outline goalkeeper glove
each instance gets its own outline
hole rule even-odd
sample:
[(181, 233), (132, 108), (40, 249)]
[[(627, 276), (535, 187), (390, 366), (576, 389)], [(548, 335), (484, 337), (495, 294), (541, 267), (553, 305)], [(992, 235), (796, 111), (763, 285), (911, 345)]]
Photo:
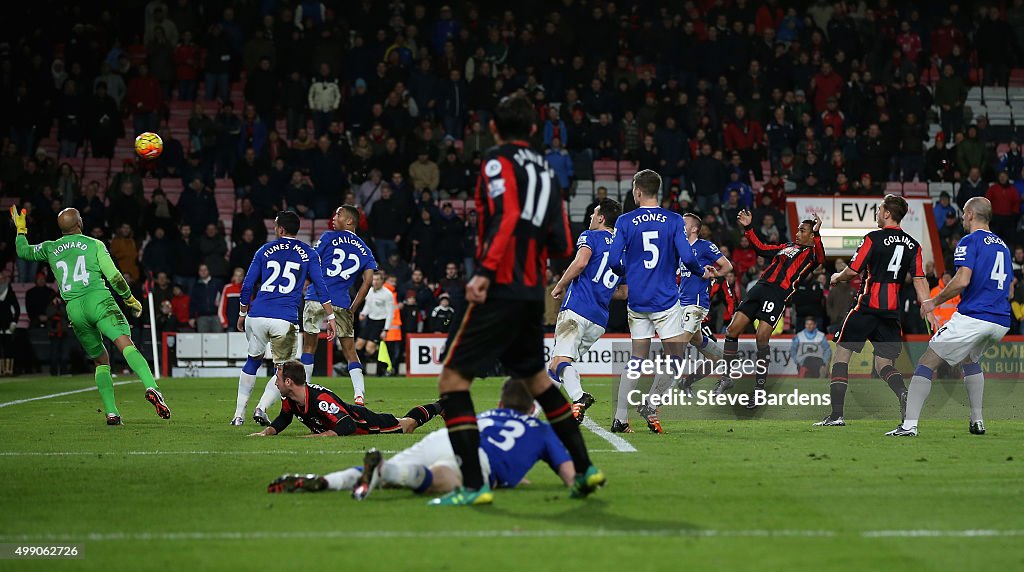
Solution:
[(11, 217), (17, 229), (17, 234), (27, 234), (26, 210), (21, 208), (20, 215), (16, 205), (11, 205), (10, 210)]
[(137, 317), (141, 316), (143, 309), (141, 304), (133, 295), (124, 301), (126, 305), (133, 317), (137, 318)]

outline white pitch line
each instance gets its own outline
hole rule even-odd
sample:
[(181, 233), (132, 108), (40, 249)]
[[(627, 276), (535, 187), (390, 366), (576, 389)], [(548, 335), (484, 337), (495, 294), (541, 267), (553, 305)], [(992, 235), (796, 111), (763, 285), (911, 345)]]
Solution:
[[(26, 452), (0, 451), (0, 457), (59, 457), (82, 456), (150, 456), (173, 455), (224, 455), (228, 456), (237, 455), (260, 455), (264, 456), (281, 455), (321, 455), (364, 454), (367, 449), (358, 449), (356, 450), (307, 450), (303, 451), (287, 450), (233, 451), (194, 450), (188, 451), (67, 451), (48, 451)], [(590, 449), (591, 453), (604, 453), (621, 452), (613, 449)], [(401, 452), (398, 450), (380, 450), (385, 454), (395, 454)]]
[[(41, 400), (98, 390), (95, 386), (80, 389), (57, 393), (41, 396), (1, 403), (0, 404), (0, 408)], [(123, 381), (113, 383), (113, 386), (117, 386), (132, 383), (137, 383), (138, 379), (131, 381)]]
[(1024, 530), (971, 529), (967, 530), (876, 530), (858, 531), (783, 529), (710, 529), (687, 528), (683, 529), (638, 529), (634, 530), (584, 529), (558, 529), (524, 530), (499, 529), (487, 530), (415, 531), (375, 530), (248, 531), (182, 532), (123, 532), (68, 534), (39, 534), (0, 535), (0, 543), (29, 542), (96, 542), (119, 541), (182, 541), (294, 539), (425, 539), (448, 538), (625, 538), (633, 537), (696, 538), (769, 538), (777, 537), (804, 538), (855, 536), (867, 538), (1003, 538), (1024, 536)]
[(612, 445), (616, 451), (625, 453), (638, 452), (635, 447), (623, 438), (608, 431), (601, 427), (589, 417), (585, 417), (583, 425), (592, 431), (592, 432)]

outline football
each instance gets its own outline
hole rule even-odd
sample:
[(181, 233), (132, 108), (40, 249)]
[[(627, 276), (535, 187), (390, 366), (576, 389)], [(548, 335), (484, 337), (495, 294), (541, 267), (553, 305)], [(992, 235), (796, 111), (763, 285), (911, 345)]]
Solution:
[(154, 159), (160, 156), (163, 150), (163, 142), (161, 138), (158, 134), (151, 132), (146, 132), (137, 136), (135, 140), (135, 149), (137, 154), (144, 159)]

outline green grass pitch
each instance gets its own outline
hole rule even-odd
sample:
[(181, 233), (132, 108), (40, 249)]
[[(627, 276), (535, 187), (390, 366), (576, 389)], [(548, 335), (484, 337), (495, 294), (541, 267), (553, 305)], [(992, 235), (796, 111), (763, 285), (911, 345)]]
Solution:
[[(852, 419), (845, 428), (812, 428), (809, 422), (825, 413), (821, 407), (751, 415), (722, 409), (663, 411), (666, 435), (644, 432), (624, 436), (638, 451), (624, 454), (593, 432), (583, 431), (593, 458), (609, 477), (608, 486), (586, 501), (570, 500), (557, 478), (542, 465), (533, 469), (530, 486), (499, 492), (492, 507), (436, 508), (405, 490), (379, 490), (360, 504), (344, 493), (268, 495), (264, 486), (285, 472), (326, 472), (361, 463), (362, 451), (372, 446), (394, 452), (415, 442), (417, 435), (305, 439), (298, 421), (280, 437), (246, 438), (257, 426), (229, 427), (237, 379), (165, 379), (161, 385), (174, 416), (169, 422), (157, 418), (136, 381), (115, 387), (125, 426), (106, 427), (95, 390), (8, 405), (12, 402), (92, 386), (91, 377), (10, 379), (0, 381), (0, 543), (84, 543), (84, 559), (63, 561), (0, 560), (0, 570), (229, 570), (248, 569), (497, 570), (808, 570), (1011, 570), (1024, 568), (1024, 426), (1013, 384), (989, 384), (986, 436), (969, 436), (961, 386), (933, 389), (918, 439), (882, 437), (896, 423), (891, 411)], [(398, 413), (437, 396), (432, 379), (367, 379), (370, 408)], [(587, 380), (583, 384), (599, 398), (590, 415), (603, 427), (609, 426), (614, 388), (612, 380)], [(889, 402), (892, 396), (880, 381), (854, 380), (850, 386), (859, 403)], [(496, 402), (499, 380), (489, 378), (474, 385), (475, 402), (480, 410)], [(349, 399), (348, 379), (317, 378)], [(824, 390), (827, 383), (803, 380), (802, 387)], [(435, 419), (421, 433), (442, 427)]]

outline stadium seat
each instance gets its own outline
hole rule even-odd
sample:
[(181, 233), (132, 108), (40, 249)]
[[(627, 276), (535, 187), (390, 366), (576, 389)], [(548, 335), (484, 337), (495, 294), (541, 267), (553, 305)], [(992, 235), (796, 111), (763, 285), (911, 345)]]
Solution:
[(890, 193), (898, 195), (902, 195), (903, 191), (903, 183), (896, 181), (890, 181), (886, 183), (885, 190), (886, 193)]
[(618, 171), (620, 179), (627, 178), (631, 178), (639, 169), (639, 162), (622, 160), (618, 162)]
[(593, 167), (594, 179), (618, 178), (618, 164), (616, 161), (608, 160), (599, 160), (594, 162)]
[(907, 198), (929, 198), (929, 187), (927, 182), (907, 182), (903, 184), (903, 196)]

